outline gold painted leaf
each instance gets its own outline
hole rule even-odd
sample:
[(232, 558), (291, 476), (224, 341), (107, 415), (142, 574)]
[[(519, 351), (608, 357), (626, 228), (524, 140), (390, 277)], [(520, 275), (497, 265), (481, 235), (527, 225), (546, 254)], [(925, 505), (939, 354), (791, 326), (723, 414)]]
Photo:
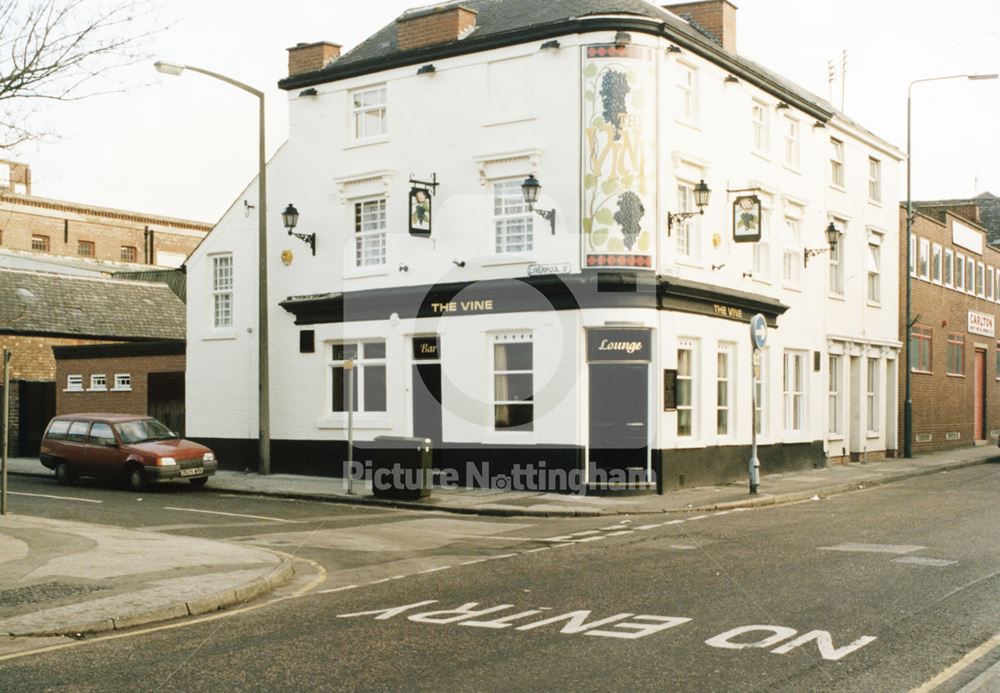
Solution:
[(613, 212), (608, 207), (603, 207), (597, 211), (595, 218), (597, 222), (611, 227), (614, 223), (614, 219)]
[(595, 248), (603, 246), (606, 242), (608, 238), (608, 228), (599, 227), (592, 232), (590, 236), (591, 243)]

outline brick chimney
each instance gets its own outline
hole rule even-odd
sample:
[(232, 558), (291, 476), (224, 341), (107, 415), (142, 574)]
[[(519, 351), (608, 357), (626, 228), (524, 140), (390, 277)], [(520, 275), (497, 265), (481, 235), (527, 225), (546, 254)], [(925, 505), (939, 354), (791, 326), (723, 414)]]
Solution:
[(0, 193), (24, 195), (31, 196), (31, 177), (29, 165), (17, 162), (4, 160), (0, 160)]
[(736, 13), (737, 7), (727, 0), (700, 0), (702, 1), (665, 5), (664, 8), (685, 19), (697, 23), (702, 29), (707, 30), (724, 49), (730, 52), (736, 53)]
[(315, 43), (300, 43), (293, 47), (288, 49), (288, 78), (301, 74), (321, 70), (334, 60), (340, 56), (341, 45), (325, 42), (317, 42)]
[(402, 51), (456, 41), (466, 36), (475, 29), (477, 12), (460, 4), (449, 3), (445, 5), (405, 13), (396, 20), (398, 48)]

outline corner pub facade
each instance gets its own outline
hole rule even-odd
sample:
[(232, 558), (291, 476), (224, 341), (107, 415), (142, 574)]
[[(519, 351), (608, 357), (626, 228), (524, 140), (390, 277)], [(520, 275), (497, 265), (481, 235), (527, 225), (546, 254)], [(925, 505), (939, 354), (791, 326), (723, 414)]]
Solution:
[[(478, 484), (564, 491), (626, 478), (664, 489), (746, 479), (754, 411), (762, 475), (893, 453), (896, 449), (897, 291), (896, 249), (897, 149), (865, 131), (820, 99), (735, 54), (735, 7), (723, 0), (665, 8), (637, 0), (471, 0), (410, 10), (347, 53), (327, 42), (289, 48), (289, 137), (267, 165), (271, 471), (340, 476), (347, 456), (346, 362), (353, 364), (355, 460), (376, 436), (431, 437), (436, 467)], [(252, 182), (188, 261), (187, 435), (214, 446), (223, 468), (257, 468), (257, 223)], [(751, 364), (750, 318), (759, 312), (770, 327), (756, 377)], [(315, 248), (286, 232), (281, 211), (297, 210), (296, 235), (314, 235)], [(707, 205), (695, 195), (709, 187)]]

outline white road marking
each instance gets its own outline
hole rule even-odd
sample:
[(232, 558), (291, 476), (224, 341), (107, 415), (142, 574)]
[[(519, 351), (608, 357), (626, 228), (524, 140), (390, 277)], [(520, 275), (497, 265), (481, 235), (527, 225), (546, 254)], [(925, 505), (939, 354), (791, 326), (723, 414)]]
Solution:
[(667, 525), (672, 525), (681, 524), (685, 522), (685, 520), (672, 520), (664, 523), (662, 524)]
[(914, 556), (908, 556), (903, 558), (893, 559), (893, 562), (905, 564), (921, 565), (935, 567), (942, 567), (956, 564), (958, 561), (950, 560), (929, 558)]
[(576, 543), (582, 543), (596, 541), (605, 539), (609, 535), (599, 535), (597, 536), (593, 536), (582, 538), (577, 540)]
[(891, 554), (905, 554), (925, 549), (927, 547), (915, 545), (892, 545), (872, 544), (850, 543), (844, 543), (834, 546), (818, 547), (818, 550), (831, 551), (872, 553)]
[(458, 564), (464, 566), (469, 565), (473, 565), (486, 562), (490, 559), (484, 558), (482, 559), (477, 559), (463, 562)]
[(246, 518), (264, 520), (282, 523), (297, 524), (302, 523), (298, 521), (272, 517), (243, 514), (215, 511), (187, 508), (168, 507), (162, 508), (168, 510), (189, 512), (225, 516)]
[(345, 586), (318, 591), (317, 594), (325, 594), (332, 593), (354, 589), (360, 586), (358, 585), (349, 585)]
[(614, 531), (622, 529), (624, 525), (620, 523), (619, 524), (600, 528), (602, 532), (603, 531)]
[(71, 501), (101, 504), (102, 500), (87, 499), (74, 497), (68, 497), (53, 495), (39, 494), (8, 491), (8, 495), (24, 496)]
[(662, 523), (658, 523), (656, 524), (649, 524), (635, 527), (634, 529), (638, 531), (644, 531), (648, 530), (662, 526)]
[(420, 571), (416, 574), (426, 574), (443, 571), (451, 568), (451, 566), (443, 566)]
[(588, 530), (582, 531), (572, 533), (568, 535), (573, 537), (580, 536), (586, 536), (598, 534), (600, 533), (600, 530)]
[(526, 554), (539, 552), (546, 551), (550, 550), (551, 547), (541, 547), (521, 552)]
[(485, 560), (496, 560), (508, 558), (515, 557), (520, 554), (516, 553), (509, 553), (507, 554), (503, 554), (489, 557)]
[(688, 518), (688, 521), (694, 521), (704, 519), (710, 516), (708, 515), (698, 515), (700, 516), (696, 516)]
[(604, 536), (610, 537), (619, 536), (630, 534), (634, 533), (634, 530), (619, 530), (621, 531), (610, 532)]

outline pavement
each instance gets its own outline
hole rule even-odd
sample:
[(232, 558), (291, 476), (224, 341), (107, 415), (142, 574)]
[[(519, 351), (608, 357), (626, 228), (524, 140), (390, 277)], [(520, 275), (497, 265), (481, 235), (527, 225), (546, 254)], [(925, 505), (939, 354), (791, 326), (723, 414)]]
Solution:
[[(295, 570), (287, 557), (258, 548), (196, 538), (15, 515), (0, 516), (0, 635), (25, 636), (77, 635), (125, 628), (224, 609), (263, 595), (291, 578)], [(370, 486), (356, 482), (351, 490), (340, 478), (221, 471), (211, 478), (208, 486), (216, 491), (368, 505), (382, 505), (488, 516), (562, 517), (704, 512), (808, 501), (912, 478), (1000, 460), (1000, 450), (993, 444), (917, 456), (911, 459), (895, 459), (834, 465), (822, 469), (761, 476), (758, 494), (750, 495), (746, 482), (686, 489), (662, 494), (609, 497), (497, 490), (435, 487), (428, 498), (418, 501), (392, 501), (372, 498)], [(8, 474), (52, 477), (52, 473), (33, 458), (8, 459)]]

